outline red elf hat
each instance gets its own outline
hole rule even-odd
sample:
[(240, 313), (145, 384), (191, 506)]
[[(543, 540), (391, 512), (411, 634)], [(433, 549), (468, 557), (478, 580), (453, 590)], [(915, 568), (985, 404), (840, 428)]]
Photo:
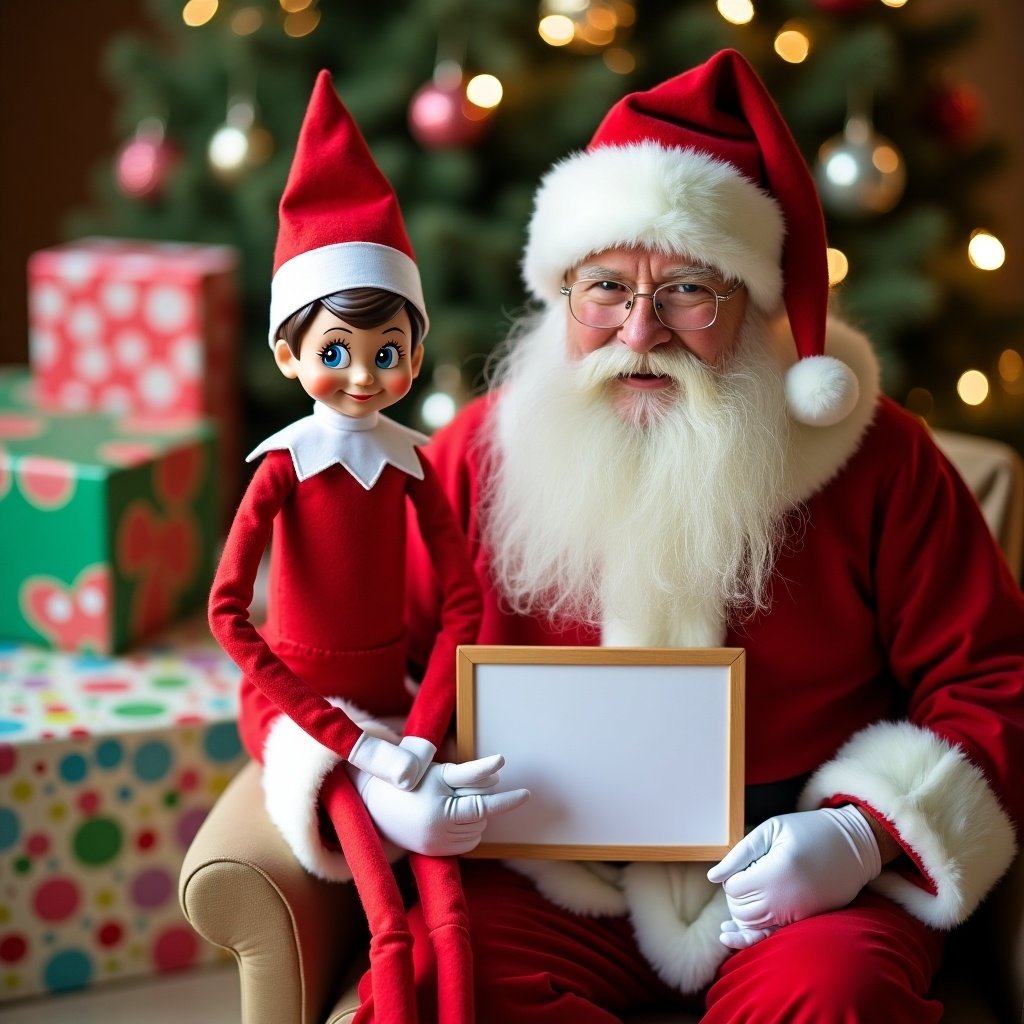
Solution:
[(300, 132), (294, 157), (279, 208), (279, 226), (271, 288), (269, 341), (273, 347), (280, 325), (293, 313), (319, 298), (348, 288), (367, 287), (381, 288), (405, 297), (424, 317), (424, 334), (428, 323), (419, 273), (394, 190), (377, 166), (356, 123), (336, 95), (328, 70), (318, 74)]
[(782, 116), (755, 71), (737, 51), (724, 49), (704, 63), (647, 91), (628, 95), (612, 106), (586, 149), (555, 165), (544, 178), (536, 196), (523, 263), (524, 279), (535, 297), (556, 302), (566, 271), (597, 251), (620, 246), (646, 246), (666, 254), (681, 254), (745, 284), (752, 302), (771, 314), (784, 302), (799, 358), (786, 374), (786, 399), (793, 419), (816, 426), (840, 422), (856, 404), (859, 386), (850, 368), (823, 353), (829, 290), (824, 222), (813, 179)]

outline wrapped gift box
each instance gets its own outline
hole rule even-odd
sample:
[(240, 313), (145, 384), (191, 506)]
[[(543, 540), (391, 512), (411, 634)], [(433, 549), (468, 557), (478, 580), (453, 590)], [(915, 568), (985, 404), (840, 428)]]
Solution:
[(183, 917), (177, 903), (177, 878), (184, 853), (211, 806), (245, 759), (236, 729), (238, 672), (211, 638), (203, 615), (178, 624), (129, 656), (108, 658), (74, 655), (26, 645), (0, 645), (0, 1000), (83, 987), (98, 982), (212, 962), (222, 954), (198, 938)]
[(37, 643), (71, 651), (115, 652), (207, 601), (217, 539), (215, 427), (208, 419), (47, 413), (34, 403), (26, 371), (0, 371), (0, 599), (0, 637)]
[(239, 426), (237, 372), (239, 318), (237, 292), (238, 257), (235, 249), (225, 246), (87, 238), (33, 253), (28, 262), (30, 360), (41, 403), (64, 410), (167, 415), (209, 415), (219, 424), (224, 469), (237, 473)]

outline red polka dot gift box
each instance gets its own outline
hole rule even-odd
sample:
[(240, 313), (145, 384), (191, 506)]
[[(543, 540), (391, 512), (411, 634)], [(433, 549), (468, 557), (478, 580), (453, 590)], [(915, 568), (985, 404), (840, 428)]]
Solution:
[(192, 416), (56, 412), (43, 408), (34, 397), (35, 384), (25, 370), (0, 370), (0, 583), (0, 639), (23, 640), (70, 652), (116, 653), (189, 611), (205, 605), (213, 571), (217, 533), (217, 468), (215, 464), (215, 424)]
[(54, 651), (30, 645), (0, 642), (0, 1001), (75, 989), (101, 982), (213, 962), (223, 954), (200, 940), (184, 919), (177, 902), (176, 883), (184, 853), (213, 803), (245, 760), (236, 727), (238, 671), (211, 638), (202, 613), (170, 628), (127, 656), (111, 658)]
[(174, 415), (209, 415), (218, 422), (224, 467), (233, 471), (238, 461), (239, 423), (237, 373), (239, 318), (237, 292), (238, 252), (229, 246), (87, 238), (35, 252), (28, 260), (30, 362), (40, 402), (52, 408), (78, 412), (100, 411), (117, 414)]

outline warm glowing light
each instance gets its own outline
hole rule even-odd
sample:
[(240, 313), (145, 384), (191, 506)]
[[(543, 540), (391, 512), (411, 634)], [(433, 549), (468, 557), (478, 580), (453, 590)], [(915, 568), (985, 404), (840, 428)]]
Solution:
[(979, 269), (989, 271), (995, 270), (1001, 267), (1005, 260), (1005, 250), (1000, 240), (985, 230), (977, 229), (972, 234), (968, 246), (968, 256), (971, 263)]
[(889, 174), (897, 172), (901, 165), (901, 158), (897, 151), (891, 146), (884, 144), (880, 144), (873, 149), (872, 156), (872, 163), (878, 171), (884, 174)]
[(443, 392), (434, 392), (424, 399), (421, 409), (421, 418), (429, 429), (437, 429), (444, 426), (451, 421), (456, 412), (456, 404), (452, 396)]
[(466, 87), (466, 96), (470, 102), (482, 108), (489, 109), (497, 106), (501, 101), (503, 94), (503, 89), (501, 83), (495, 76), (488, 74), (480, 74), (471, 78)]
[(574, 36), (574, 26), (571, 19), (563, 15), (550, 15), (542, 18), (538, 26), (538, 31), (542, 39), (551, 46), (564, 46), (570, 43)]
[(283, 24), (284, 33), (292, 38), (300, 38), (311, 34), (319, 24), (321, 16), (319, 11), (314, 8), (310, 8), (298, 12), (286, 14)]
[(311, 6), (314, 0), (278, 0), (280, 8), (287, 14), (297, 13), (305, 10)]
[(883, 5), (892, 8), (900, 8), (906, 5), (909, 0), (882, 0)]
[(839, 150), (827, 156), (824, 165), (824, 172), (829, 181), (838, 186), (843, 187), (851, 185), (857, 181), (859, 170), (855, 159), (850, 153)]
[(621, 47), (613, 47), (604, 51), (602, 55), (603, 62), (613, 73), (625, 75), (634, 71), (636, 64), (635, 58), (631, 52)]
[(720, 15), (727, 21), (733, 24), (740, 25), (748, 24), (754, 18), (754, 8), (751, 0), (717, 0), (716, 7)]
[(1013, 383), (1021, 379), (1024, 374), (1024, 360), (1019, 352), (1013, 349), (1006, 349), (1001, 353), (998, 363), (998, 370), (1003, 380), (1009, 383)]
[(586, 20), (588, 24), (596, 30), (603, 33), (608, 32), (614, 33), (618, 26), (618, 19), (614, 10), (601, 7), (591, 7), (586, 14)]
[(217, 12), (218, 6), (218, 0), (188, 0), (182, 11), (182, 17), (185, 24), (190, 27), (199, 27), (209, 22)]
[(961, 400), (966, 404), (972, 406), (977, 406), (985, 401), (989, 393), (989, 383), (985, 374), (980, 371), (972, 369), (964, 372), (960, 377), (957, 383), (957, 392)]
[(827, 248), (827, 255), (828, 275), (830, 286), (834, 286), (844, 280), (848, 273), (849, 269), (849, 262), (847, 257), (841, 250), (833, 248)]
[(231, 172), (240, 169), (246, 162), (249, 152), (249, 138), (247, 133), (240, 128), (229, 125), (225, 125), (218, 129), (210, 140), (208, 153), (211, 164), (220, 171)]
[(255, 33), (263, 24), (263, 13), (256, 7), (248, 6), (240, 9), (231, 17), (231, 29), (236, 35), (245, 36)]
[(774, 48), (779, 57), (789, 63), (797, 64), (802, 62), (807, 58), (810, 48), (810, 40), (808, 32), (804, 25), (797, 21), (790, 21), (785, 24), (777, 35), (774, 41)]

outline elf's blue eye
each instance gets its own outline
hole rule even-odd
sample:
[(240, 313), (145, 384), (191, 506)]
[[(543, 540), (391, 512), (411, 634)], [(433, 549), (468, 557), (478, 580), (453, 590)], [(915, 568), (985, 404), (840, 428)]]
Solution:
[(377, 352), (375, 358), (375, 365), (381, 369), (388, 369), (395, 368), (398, 364), (401, 358), (401, 351), (397, 345), (389, 343), (381, 347)]
[(322, 362), (326, 367), (334, 369), (339, 368), (346, 368), (350, 363), (350, 355), (347, 349), (341, 344), (333, 343), (324, 347), (320, 353), (320, 357)]

